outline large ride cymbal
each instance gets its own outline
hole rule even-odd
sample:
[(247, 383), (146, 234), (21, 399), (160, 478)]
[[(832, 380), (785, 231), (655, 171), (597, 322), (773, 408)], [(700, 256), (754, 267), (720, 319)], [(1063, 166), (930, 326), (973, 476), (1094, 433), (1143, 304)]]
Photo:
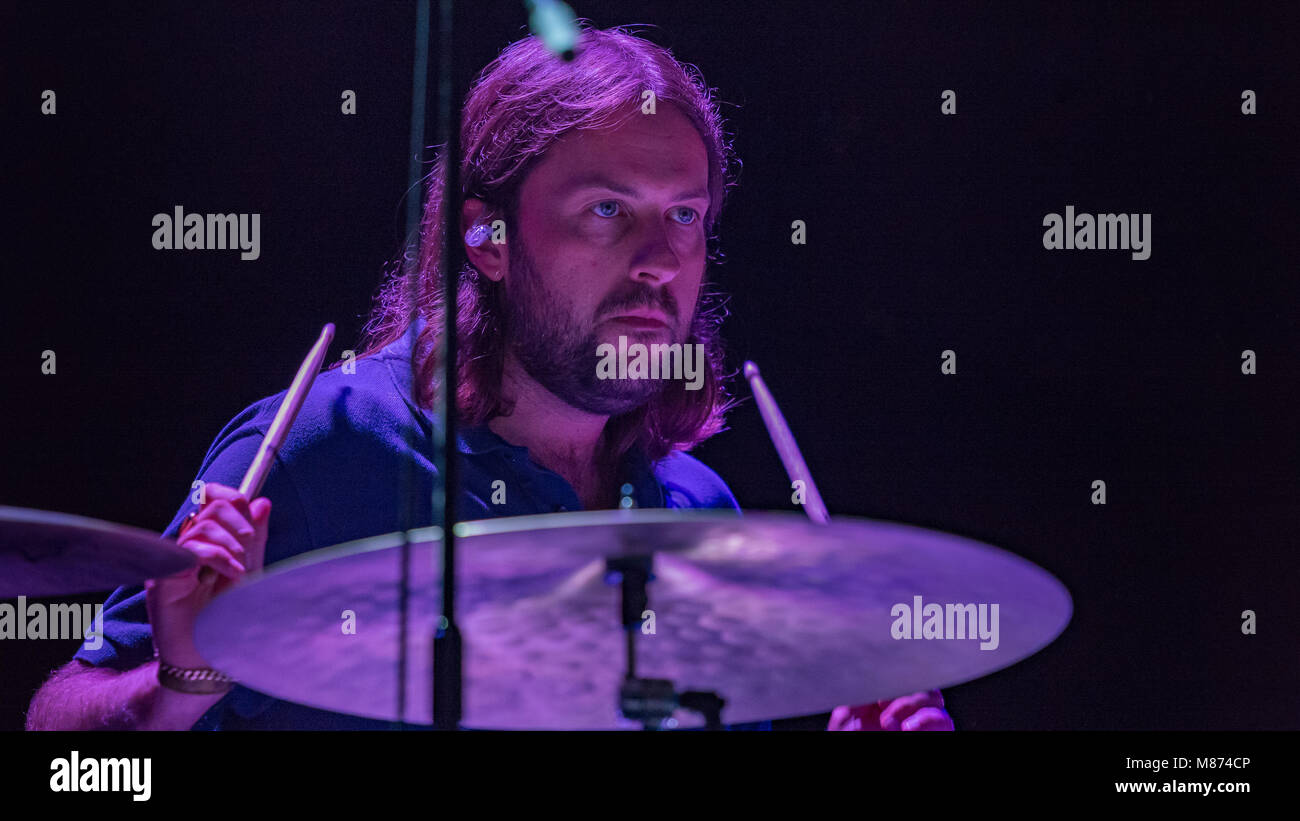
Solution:
[(104, 590), (174, 574), (196, 564), (192, 554), (156, 533), (69, 514), (0, 506), (0, 597), (64, 595)]
[[(891, 522), (844, 518), (819, 526), (796, 514), (628, 509), (506, 518), (458, 523), (458, 623), (464, 638), (464, 726), (483, 729), (613, 729), (637, 726), (617, 715), (617, 695), (625, 670), (625, 635), (619, 624), (620, 587), (607, 582), (604, 558), (654, 553), (654, 578), (647, 586), (655, 633), (636, 633), (638, 677), (671, 679), (677, 690), (709, 690), (726, 699), (723, 722), (739, 723), (825, 712), (840, 704), (857, 704), (965, 682), (1014, 664), (1049, 644), (1069, 623), (1072, 601), (1062, 584), (1044, 570), (1010, 553), (965, 538)], [(195, 642), (206, 660), (252, 689), (309, 706), (367, 717), (431, 724), (432, 635), (441, 593), (437, 573), (440, 528), (412, 531), (405, 713), (398, 712), (400, 533), (322, 549), (278, 564), (214, 600), (198, 619)], [(984, 627), (997, 626), (997, 642), (968, 638), (894, 639), (891, 630), (923, 623), (890, 614), (896, 605), (915, 606), (918, 595), (922, 605), (998, 605), (996, 622), (987, 606)], [(700, 726), (700, 716), (678, 709), (677, 726)], [(933, 627), (945, 630), (946, 608)]]

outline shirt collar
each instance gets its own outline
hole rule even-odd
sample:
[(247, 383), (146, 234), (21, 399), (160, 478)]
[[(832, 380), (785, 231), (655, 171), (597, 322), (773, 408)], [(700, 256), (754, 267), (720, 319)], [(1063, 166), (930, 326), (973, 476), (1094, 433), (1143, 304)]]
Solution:
[[(390, 344), (384, 347), (378, 356), (384, 359), (394, 384), (412, 412), (432, 426), (441, 424), (433, 411), (417, 405), (412, 390), (413, 382), (410, 355), (412, 342), (425, 324), (422, 318), (417, 320), (414, 332), (409, 328)], [(620, 480), (633, 484), (638, 504), (644, 506), (663, 506), (662, 490), (653, 476), (653, 467), (644, 453), (634, 447), (623, 458), (619, 471)], [(481, 455), (497, 451), (514, 451), (526, 457), (528, 448), (510, 444), (485, 425), (459, 427), (457, 433), (458, 452), (469, 455)]]

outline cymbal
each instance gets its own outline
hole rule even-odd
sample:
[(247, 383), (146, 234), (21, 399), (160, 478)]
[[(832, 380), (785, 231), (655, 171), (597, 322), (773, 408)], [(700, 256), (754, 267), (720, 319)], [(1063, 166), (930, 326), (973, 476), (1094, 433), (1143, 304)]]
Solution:
[(153, 532), (64, 513), (0, 506), (0, 597), (61, 595), (98, 591), (174, 574), (194, 565), (194, 558), (187, 550)]
[[(606, 581), (604, 558), (653, 553), (654, 577), (647, 587), (655, 632), (636, 634), (638, 677), (670, 679), (678, 690), (711, 690), (726, 700), (722, 721), (740, 723), (825, 712), (841, 704), (859, 704), (969, 681), (1016, 663), (1049, 644), (1068, 624), (1073, 606), (1065, 587), (1045, 570), (1008, 552), (957, 536), (892, 522), (844, 518), (820, 526), (797, 514), (765, 512), (727, 513), (655, 509), (578, 512), (458, 523), (458, 621), (464, 640), (463, 726), (481, 729), (616, 729), (637, 726), (617, 714), (617, 695), (625, 668), (625, 635), (619, 623), (620, 588)], [(195, 630), (197, 648), (208, 661), (252, 689), (309, 706), (373, 718), (431, 724), (432, 636), (440, 598), (438, 567), (441, 530), (435, 527), (412, 531), (405, 713), (398, 712), (400, 532), (326, 548), (278, 564), (217, 597), (200, 615)], [(895, 639), (897, 605), (923, 604), (987, 604), (988, 626), (998, 626), (996, 648), (978, 639)], [(673, 717), (680, 727), (701, 726), (702, 718), (680, 708)]]

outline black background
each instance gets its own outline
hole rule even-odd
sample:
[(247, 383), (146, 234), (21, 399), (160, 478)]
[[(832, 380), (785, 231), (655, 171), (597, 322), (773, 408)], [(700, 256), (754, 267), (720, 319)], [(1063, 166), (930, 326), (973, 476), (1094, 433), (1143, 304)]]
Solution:
[[(698, 3), (570, 3), (597, 26), (654, 23), (645, 35), (701, 69), (721, 101), (745, 169), (723, 215), (720, 286), (732, 295), (726, 333), (735, 366), (748, 357), (762, 366), (832, 513), (911, 522), (1003, 546), (1051, 570), (1074, 595), (1074, 622), (1055, 643), (1018, 666), (944, 692), (958, 729), (1300, 729), (1296, 618), (1297, 400), (1297, 13), (1289, 3), (1263, 8), (1194, 4)], [(372, 295), (403, 241), (415, 12), (414, 3), (198, 3), (4, 5), (4, 309), (0, 326), (1, 504), (64, 511), (161, 531), (182, 501), (208, 444), (235, 412), (284, 387), (323, 322), (339, 326), (331, 358), (355, 343)], [(750, 401), (732, 414), (730, 429), (696, 450), (749, 509), (791, 509), (789, 483)], [(182, 204), (188, 211), (262, 213), (261, 259), (241, 262), (236, 252), (178, 253), (153, 250), (151, 216)], [(1071, 203), (1081, 212), (1152, 212), (1152, 253), (1044, 251), (1042, 217)], [(0, 729), (20, 729), (27, 701), (48, 671), (69, 659), (77, 642), (0, 642)], [(481, 2), (462, 41), (476, 70), (526, 30), (520, 3)], [(942, 90), (958, 91), (958, 116), (939, 114)], [(808, 245), (790, 244), (791, 220), (807, 221)], [(1257, 611), (1259, 635), (1240, 634), (1242, 610)], [(357, 116), (340, 114), (341, 90), (357, 91)], [(45, 88), (57, 91), (57, 116), (38, 113)], [(41, 375), (42, 350), (57, 351), (58, 375)], [(958, 375), (940, 374), (942, 350), (957, 352)], [(1259, 114), (1242, 116), (1240, 93), (1256, 91)], [(1258, 353), (1258, 375), (1241, 374), (1241, 351)], [(1093, 480), (1107, 482), (1107, 505), (1090, 504)]]

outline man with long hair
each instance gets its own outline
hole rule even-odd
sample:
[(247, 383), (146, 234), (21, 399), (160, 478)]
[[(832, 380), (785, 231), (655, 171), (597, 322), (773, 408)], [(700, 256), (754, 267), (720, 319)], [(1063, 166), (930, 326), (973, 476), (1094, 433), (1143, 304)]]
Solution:
[[(710, 247), (734, 164), (717, 108), (699, 74), (630, 31), (583, 28), (575, 61), (560, 63), (532, 36), (512, 44), (484, 70), (469, 92), (463, 109), (460, 226), (469, 263), (458, 275), (456, 384), (461, 428), (456, 445), (461, 472), (459, 519), (615, 508), (626, 495), (638, 507), (739, 509), (720, 477), (684, 452), (722, 429), (729, 402), (718, 326), (724, 314), (705, 281)], [(106, 604), (103, 647), (83, 649), (38, 692), (27, 719), (31, 728), (103, 727), (240, 729), (385, 728), (388, 724), (291, 704), (199, 674), (211, 670), (193, 643), (193, 622), (204, 605), (245, 573), (309, 550), (433, 522), (436, 375), (443, 318), (441, 269), (443, 175), (437, 162), (429, 180), (418, 248), (382, 288), (358, 358), (320, 374), (267, 481), (264, 497), (251, 501), (234, 491), (279, 403), (280, 395), (255, 404), (231, 421), (210, 449), (199, 475), (207, 500), (178, 542), (219, 575), (203, 582), (196, 570), (116, 591)], [(934, 692), (837, 712), (832, 727), (951, 728)], [(676, 352), (678, 368), (651, 378), (631, 367), (603, 368), (602, 359), (636, 349)], [(173, 536), (196, 505), (189, 500), (166, 532)], [(416, 499), (413, 522), (403, 519), (401, 493)], [(680, 372), (694, 359), (695, 374)]]

